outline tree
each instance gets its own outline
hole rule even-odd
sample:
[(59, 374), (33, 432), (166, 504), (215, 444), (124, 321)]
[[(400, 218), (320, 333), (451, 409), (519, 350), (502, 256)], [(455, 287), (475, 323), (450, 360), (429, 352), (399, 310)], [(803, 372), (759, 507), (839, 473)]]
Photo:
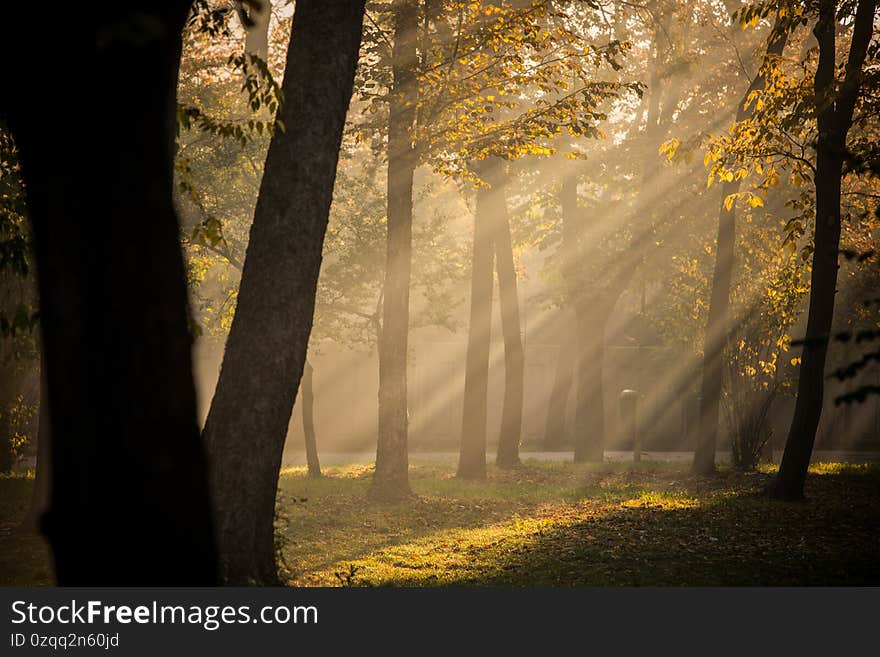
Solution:
[[(87, 14), (75, 6), (60, 6), (48, 28), (37, 5), (15, 5), (6, 16), (16, 28), (3, 42), (2, 55), (12, 59), (32, 45), (37, 24), (42, 38), (66, 55), (57, 62), (55, 79), (48, 85), (35, 59), (6, 70), (4, 84), (19, 93), (4, 97), (0, 106), (18, 147), (34, 244), (51, 424), (52, 462), (51, 508), (42, 525), (51, 546), (59, 585), (151, 584), (211, 585), (217, 574), (205, 461), (196, 421), (195, 396), (191, 368), (185, 280), (172, 193), (175, 93), (182, 32), (190, 2), (103, 3)], [(57, 122), (57, 98), (81, 99), (67, 109), (67, 121)], [(103, 74), (85, 79), (80, 73), (83, 60)], [(96, 111), (112, 104), (118, 111)]]
[(350, 98), (361, 36), (364, 2), (301, 0), (296, 6), (282, 90), (285, 99), (278, 116), (287, 130), (276, 130), (270, 143), (240, 283), (237, 308), (231, 326), (219, 379), (204, 431), (212, 459), (214, 496), (223, 581), (237, 584), (269, 584), (278, 582), (274, 554), (274, 509), (281, 457), (295, 395), (303, 372), (314, 308), (315, 294), (343, 127)]
[(314, 404), (313, 381), (313, 367), (306, 359), (302, 383), (302, 397), (303, 401), (302, 416), (308, 472), (311, 477), (321, 477), (321, 469), (318, 456), (313, 414)]
[(519, 463), (519, 446), (521, 438), (524, 386), (524, 352), (522, 340), (517, 283), (510, 224), (508, 215), (505, 179), (496, 181), (495, 199), (494, 238), (495, 262), (498, 278), (502, 328), (505, 354), (505, 384), (501, 424), (496, 462), (499, 467), (512, 467)]
[[(817, 127), (815, 181), (815, 221), (810, 300), (805, 339), (799, 374), (797, 402), (779, 471), (772, 492), (781, 499), (792, 500), (801, 498), (821, 412), (824, 393), (825, 365), (834, 312), (841, 227), (841, 185), (847, 152), (847, 138), (860, 92), (863, 68), (874, 33), (877, 0), (859, 0), (852, 21), (852, 38), (842, 80), (837, 81), (836, 36), (839, 22), (838, 3), (833, 0), (820, 0), (818, 21), (813, 31), (819, 45), (819, 58), (814, 78), (815, 107)], [(848, 13), (841, 6), (840, 19)]]
[(480, 186), (476, 191), (476, 203), (472, 252), (470, 316), (469, 314), (461, 440), (457, 476), (466, 479), (480, 479), (486, 476), (486, 430), (491, 321), (493, 286), (493, 268), (495, 253), (493, 249), (493, 233), (491, 219), (499, 203), (504, 203), (503, 193), (497, 177), (479, 169), (477, 174), (488, 179), (488, 184)]
[(382, 332), (379, 338), (379, 406), (376, 466), (370, 494), (378, 498), (399, 498), (409, 496), (407, 439), (408, 427), (407, 396), (407, 375), (410, 282), (412, 253), (412, 204), (413, 178), (418, 159), (413, 143), (413, 124), (415, 117), (417, 92), (416, 79), (418, 23), (418, 7), (415, 0), (394, 0), (392, 4), (394, 19), (394, 33), (391, 57), (392, 81), (388, 99), (389, 105), (388, 132), (387, 228), (388, 232), (383, 304)]
[[(730, 328), (729, 307), (731, 281), (734, 262), (736, 220), (735, 207), (726, 200), (739, 192), (741, 179), (733, 178), (722, 183), (716, 246), (716, 259), (712, 282), (709, 312), (704, 345), (703, 370), (701, 384), (700, 420), (697, 443), (692, 464), (692, 471), (697, 474), (709, 474), (714, 472), (724, 360), (724, 352)], [(748, 114), (750, 102), (755, 92), (764, 87), (766, 79), (765, 70), (784, 51), (790, 28), (783, 16), (778, 13), (768, 38), (762, 65), (743, 95), (737, 108), (736, 123), (744, 121)]]

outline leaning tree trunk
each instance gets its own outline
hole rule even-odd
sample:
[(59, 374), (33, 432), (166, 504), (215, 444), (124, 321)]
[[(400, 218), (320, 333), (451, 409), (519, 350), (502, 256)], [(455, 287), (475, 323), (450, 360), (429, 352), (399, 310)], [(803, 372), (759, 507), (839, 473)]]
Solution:
[(462, 431), (457, 475), (464, 479), (480, 479), (486, 476), (487, 411), (493, 286), (493, 234), (491, 222), (491, 213), (494, 205), (493, 194), (497, 192), (489, 187), (477, 187), (472, 257), (471, 291), (462, 422)]
[(412, 252), (413, 178), (417, 160), (412, 137), (413, 122), (415, 117), (418, 13), (415, 0), (394, 0), (392, 7), (394, 14), (395, 28), (392, 52), (392, 87), (389, 97), (390, 110), (388, 138), (387, 225), (386, 271), (384, 284), (383, 321), (379, 342), (378, 438), (375, 471), (370, 492), (372, 497), (380, 499), (398, 499), (410, 495), (408, 476), (408, 444), (407, 367), (409, 320), (409, 302)]
[(273, 524), (280, 463), (293, 404), (304, 366), (314, 310), (315, 295), (344, 122), (350, 100), (361, 35), (364, 0), (299, 0), (296, 6), (282, 90), (285, 100), (279, 115), (287, 129), (275, 131), (270, 142), (241, 279), (238, 300), (215, 393), (204, 429), (212, 460), (214, 497), (223, 579), (228, 584), (277, 584)]
[(848, 131), (851, 125), (867, 50), (872, 38), (876, 0), (859, 0), (845, 75), (838, 92), (834, 94), (836, 59), (835, 53), (836, 3), (832, 0), (820, 0), (819, 19), (814, 30), (819, 46), (819, 59), (814, 80), (814, 90), (817, 102), (816, 188), (816, 214), (809, 312), (799, 375), (797, 400), (780, 467), (772, 492), (777, 497), (788, 500), (801, 499), (821, 413), (824, 394), (824, 370), (833, 317), (837, 280), (839, 247), (841, 228), (841, 183)]
[[(53, 456), (51, 506), (42, 524), (52, 549), (59, 585), (210, 585), (218, 581), (205, 461), (197, 423), (185, 279), (177, 218), (172, 198), (175, 98), (183, 29), (190, 2), (103, 3), (99, 12), (84, 12), (78, 5), (63, 3), (53, 8), (53, 21), (45, 22), (41, 4), (21, 3), (7, 7), (6, 18), (15, 27), (0, 45), (5, 60), (19, 62), (3, 71), (3, 87), (17, 91), (0, 99), (0, 106), (18, 146), (34, 239)], [(18, 57), (40, 39), (66, 54), (55, 62), (51, 84), (47, 84), (39, 60)], [(65, 121), (58, 121), (58, 98), (77, 99), (65, 105)], [(83, 61), (102, 75), (82, 76)], [(118, 113), (97, 111), (109, 105), (126, 108)]]
[(321, 469), (318, 456), (314, 420), (313, 368), (310, 362), (306, 360), (302, 383), (302, 417), (308, 474), (315, 477), (321, 477)]
[(519, 448), (521, 439), (524, 385), (524, 352), (522, 340), (517, 283), (504, 181), (502, 172), (498, 170), (493, 191), (494, 209), (494, 244), (495, 262), (498, 278), (501, 319), (504, 342), (505, 382), (500, 433), (499, 437), (496, 464), (502, 467), (511, 467), (520, 463)]
[[(740, 190), (740, 180), (723, 182), (721, 201), (719, 210), (715, 268), (713, 274), (709, 312), (704, 342), (699, 428), (696, 447), (691, 469), (693, 473), (706, 475), (715, 472), (715, 458), (718, 435), (724, 354), (730, 325), (729, 307), (736, 235), (736, 207), (735, 203), (727, 210), (726, 199)], [(768, 64), (770, 59), (781, 55), (785, 47), (789, 32), (783, 26), (782, 19), (777, 17), (767, 42), (762, 68)], [(749, 113), (746, 106), (752, 93), (765, 86), (765, 77), (762, 72), (754, 78), (740, 100), (736, 115), (736, 122), (744, 121)]]

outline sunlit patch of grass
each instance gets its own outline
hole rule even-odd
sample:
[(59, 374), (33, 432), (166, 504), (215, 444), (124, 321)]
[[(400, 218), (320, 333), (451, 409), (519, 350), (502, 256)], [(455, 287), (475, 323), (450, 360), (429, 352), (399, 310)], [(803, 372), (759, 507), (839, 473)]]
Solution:
[[(498, 576), (512, 567), (514, 557), (528, 552), (542, 536), (578, 521), (575, 515), (563, 515), (534, 518), (515, 516), (507, 521), (482, 527), (450, 529), (436, 532), (415, 541), (387, 547), (346, 563), (342, 572), (354, 570), (358, 575), (347, 584), (365, 586), (429, 586), (461, 583), (477, 576)], [(313, 573), (309, 584), (331, 585), (339, 581), (336, 568)]]
[[(842, 584), (880, 582), (880, 503), (875, 482), (869, 476), (854, 490), (846, 467), (827, 477), (809, 477), (807, 486), (816, 504), (783, 504), (761, 494), (772, 478), (768, 472), (744, 473), (723, 466), (716, 477), (690, 477), (686, 464), (663, 464), (658, 467), (619, 463), (586, 466), (568, 463), (527, 464), (507, 471), (490, 467), (485, 481), (464, 482), (454, 478), (454, 463), (413, 466), (411, 480), (417, 499), (395, 505), (370, 505), (365, 500), (366, 480), (355, 481), (364, 488), (357, 492), (350, 480), (327, 478), (329, 487), (298, 508), (300, 526), (290, 530), (297, 543), (289, 558), (297, 563), (295, 584), (368, 586), (503, 585), (525, 586), (618, 585)], [(308, 484), (303, 476), (288, 479), (291, 489)]]
[(621, 506), (625, 508), (648, 508), (665, 510), (678, 509), (686, 509), (695, 508), (700, 505), (700, 501), (694, 498), (678, 492), (671, 493), (663, 491), (647, 491), (636, 497), (622, 502)]
[(876, 463), (857, 463), (835, 462), (817, 462), (811, 464), (808, 471), (812, 474), (823, 475), (856, 475), (860, 476), (880, 473), (880, 464)]

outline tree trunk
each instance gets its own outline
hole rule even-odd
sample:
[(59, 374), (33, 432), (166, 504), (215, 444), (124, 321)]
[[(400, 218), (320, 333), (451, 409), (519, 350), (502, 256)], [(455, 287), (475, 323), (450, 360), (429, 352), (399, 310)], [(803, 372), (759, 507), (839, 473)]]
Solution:
[[(725, 205), (726, 198), (740, 190), (740, 180), (723, 182), (721, 202), (719, 210), (715, 268), (713, 274), (709, 312), (704, 342), (704, 348), (699, 427), (697, 442), (691, 469), (694, 474), (707, 475), (715, 472), (715, 458), (718, 434), (724, 355), (730, 325), (729, 304), (736, 236), (736, 208), (735, 203), (728, 212)], [(769, 58), (781, 55), (786, 44), (789, 32), (782, 28), (782, 20), (777, 17), (768, 39), (762, 65), (766, 64)], [(744, 121), (749, 114), (746, 105), (752, 92), (764, 87), (765, 77), (759, 74), (753, 80), (740, 100), (736, 115), (736, 122)]]
[(411, 495), (408, 478), (408, 445), (407, 369), (412, 241), (412, 204), (413, 178), (417, 160), (413, 145), (412, 133), (417, 91), (415, 76), (417, 61), (418, 14), (415, 0), (394, 0), (392, 5), (395, 23), (392, 56), (392, 87), (389, 98), (390, 108), (388, 140), (387, 229), (386, 271), (384, 285), (383, 322), (379, 343), (378, 435), (376, 464), (370, 495), (378, 499), (398, 499)]
[(578, 333), (577, 379), (577, 399), (575, 415), (575, 439), (574, 458), (575, 462), (602, 462), (604, 458), (604, 448), (605, 444), (603, 372), (605, 326), (610, 315), (610, 310), (604, 311), (607, 304), (579, 301), (576, 307), (576, 322)]
[(503, 174), (500, 170), (495, 178), (492, 197), (494, 202), (495, 225), (494, 238), (495, 265), (497, 269), (505, 359), (505, 388), (496, 464), (501, 467), (512, 467), (520, 463), (519, 448), (521, 437), (524, 385), (524, 351), (522, 342), (518, 292), (509, 219), (506, 203), (506, 195)]
[(841, 182), (847, 135), (851, 124), (867, 49), (872, 37), (876, 0), (859, 0), (845, 76), (838, 92), (834, 94), (836, 59), (835, 53), (836, 3), (832, 0), (820, 0), (819, 19), (814, 31), (819, 45), (819, 59), (814, 81), (814, 90), (817, 102), (816, 189), (816, 215), (809, 312), (799, 375), (797, 400), (779, 471), (772, 492), (775, 496), (787, 500), (801, 499), (823, 403), (825, 363), (832, 324), (837, 280), (839, 247), (841, 228)]
[(491, 215), (494, 204), (493, 195), (496, 191), (489, 187), (477, 187), (472, 258), (472, 275), (462, 425), (460, 452), (457, 475), (464, 479), (480, 479), (486, 477), (486, 449), (488, 384), (493, 286), (493, 263), (494, 257)]
[(214, 496), (223, 580), (230, 584), (277, 584), (274, 548), (274, 521), (276, 492), (283, 449), (295, 396), (303, 371), (313, 316), (315, 295), (344, 122), (350, 100), (361, 35), (364, 3), (345, 0), (299, 0), (296, 6), (282, 90), (285, 100), (279, 115), (287, 130), (274, 132), (268, 150), (239, 289), (238, 303), (228, 339), (218, 382), (204, 430), (212, 459)]
[(564, 442), (567, 402), (570, 397), (579, 356), (578, 317), (575, 307), (581, 283), (581, 264), (578, 257), (579, 249), (580, 215), (577, 198), (578, 178), (576, 171), (568, 171), (561, 181), (560, 200), (562, 222), (560, 256), (561, 260), (560, 267), (563, 287), (562, 306), (569, 316), (565, 329), (565, 337), (560, 347), (554, 383), (548, 407), (548, 414), (545, 433), (545, 443), (549, 449), (559, 449)]
[[(84, 12), (76, 5), (60, 4), (47, 24), (42, 6), (27, 2), (8, 7), (6, 19), (15, 27), (0, 46), (0, 54), (19, 63), (4, 70), (4, 86), (17, 91), (0, 102), (18, 146), (34, 239), (52, 439), (52, 502), (42, 525), (52, 548), (58, 585), (213, 585), (217, 574), (204, 454), (198, 431), (187, 312), (187, 294), (177, 218), (172, 199), (175, 97), (183, 28), (190, 2), (103, 3), (99, 12)], [(54, 64), (52, 84), (46, 84), (39, 61), (19, 58), (38, 39), (66, 54)], [(57, 121), (59, 98), (77, 99), (65, 105), (65, 121)], [(101, 76), (82, 76), (83, 61)], [(97, 111), (109, 105), (126, 108), (118, 113)]]
[(567, 317), (568, 313), (566, 309), (562, 320), (564, 335), (557, 358), (554, 380), (548, 404), (548, 411), (545, 427), (544, 448), (551, 451), (561, 450), (566, 442), (566, 435), (565, 430), (568, 401), (571, 395), (574, 379), (574, 367), (576, 358), (577, 346), (576, 334), (573, 327), (574, 319)]
[(694, 474), (706, 475), (715, 472), (715, 461), (725, 349), (729, 323), (729, 299), (735, 248), (735, 208), (728, 212), (724, 206), (724, 200), (728, 195), (736, 193), (739, 188), (739, 181), (723, 183), (722, 204), (719, 212), (715, 268), (713, 274), (708, 321), (704, 342), (704, 352), (701, 388), (700, 416), (697, 443), (691, 469)]
[(313, 366), (306, 360), (302, 384), (302, 393), (303, 397), (302, 416), (308, 472), (311, 477), (321, 477), (321, 470), (318, 456), (313, 412), (314, 408), (313, 379)]

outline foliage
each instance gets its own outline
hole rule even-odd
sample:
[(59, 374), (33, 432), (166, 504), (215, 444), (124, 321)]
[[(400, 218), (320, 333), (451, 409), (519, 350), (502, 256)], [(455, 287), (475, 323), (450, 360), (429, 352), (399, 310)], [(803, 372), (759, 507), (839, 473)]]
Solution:
[[(420, 160), (445, 176), (479, 182), (471, 163), (491, 157), (514, 159), (528, 155), (550, 155), (558, 149), (555, 139), (563, 135), (592, 138), (603, 136), (598, 124), (608, 117), (601, 107), (604, 102), (629, 92), (641, 94), (640, 83), (593, 79), (593, 72), (604, 65), (619, 70), (619, 59), (631, 46), (617, 39), (596, 45), (586, 29), (597, 19), (592, 2), (583, 10), (554, 8), (554, 2), (540, 1), (524, 6), (468, 0), (449, 0), (433, 5), (419, 39), (420, 55), (414, 139)], [(392, 18), (389, 8), (376, 3), (365, 33), (366, 43), (357, 82), (363, 118), (357, 122), (356, 137), (380, 150), (387, 123), (390, 55), (387, 26)]]

